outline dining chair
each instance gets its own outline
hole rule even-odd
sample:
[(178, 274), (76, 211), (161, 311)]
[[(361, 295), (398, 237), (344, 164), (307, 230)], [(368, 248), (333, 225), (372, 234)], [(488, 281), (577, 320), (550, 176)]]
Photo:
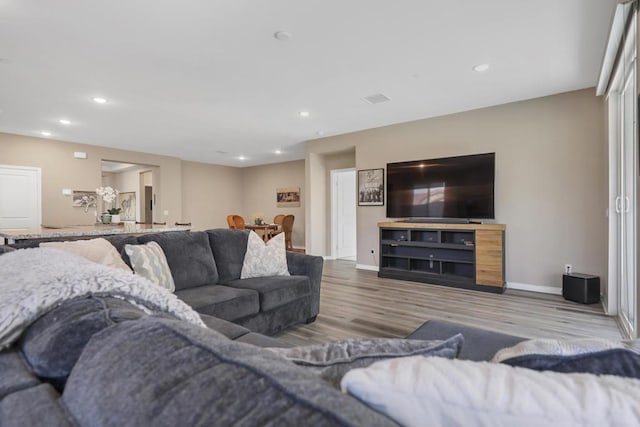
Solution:
[(287, 215), (283, 218), (282, 227), (283, 231), (285, 234), (285, 246), (287, 250), (293, 250), (292, 239), (292, 233), (293, 225), (295, 217), (294, 215)]
[(233, 215), (233, 219), (235, 226), (236, 229), (244, 230), (245, 228), (245, 222), (243, 217), (239, 215)]
[(279, 214), (274, 217), (273, 222), (277, 227), (276, 229), (270, 229), (269, 232), (269, 238), (271, 238), (280, 233), (283, 231), (282, 228), (283, 220), (286, 216), (283, 214)]
[(235, 214), (230, 214), (228, 215), (227, 216), (227, 222), (230, 229), (234, 229), (236, 228), (235, 224), (234, 219)]

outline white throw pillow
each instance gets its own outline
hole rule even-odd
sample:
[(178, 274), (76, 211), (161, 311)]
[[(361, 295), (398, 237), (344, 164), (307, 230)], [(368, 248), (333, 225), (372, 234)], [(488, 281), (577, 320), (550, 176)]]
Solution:
[(162, 249), (158, 243), (152, 241), (142, 245), (125, 245), (125, 251), (129, 257), (130, 261), (135, 273), (167, 289), (173, 293), (175, 290), (175, 284), (165, 255)]
[(386, 415), (405, 426), (541, 426), (550, 427), (615, 425), (620, 426), (640, 425), (640, 380), (609, 376), (598, 376), (590, 374), (565, 374), (553, 372), (542, 372), (495, 363), (445, 359), (436, 357), (410, 357), (378, 362), (366, 368), (351, 370), (344, 377), (341, 384), (343, 390), (356, 397), (372, 408)]
[(246, 251), (241, 272), (241, 279), (257, 277), (280, 276), (289, 276), (285, 246), (284, 233), (279, 233), (265, 244), (262, 239), (255, 232), (251, 231), (248, 239)]
[(111, 267), (121, 269), (131, 273), (131, 270), (123, 260), (115, 247), (110, 242), (103, 238), (95, 238), (97, 239), (55, 242), (44, 242), (39, 244), (40, 247), (57, 249), (80, 256), (96, 263)]

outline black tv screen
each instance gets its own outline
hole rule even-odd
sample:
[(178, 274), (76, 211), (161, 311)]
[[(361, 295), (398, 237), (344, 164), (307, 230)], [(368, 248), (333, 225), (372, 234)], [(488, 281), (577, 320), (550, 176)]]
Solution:
[(444, 218), (467, 219), (494, 219), (495, 153), (482, 154), (387, 164), (387, 218)]

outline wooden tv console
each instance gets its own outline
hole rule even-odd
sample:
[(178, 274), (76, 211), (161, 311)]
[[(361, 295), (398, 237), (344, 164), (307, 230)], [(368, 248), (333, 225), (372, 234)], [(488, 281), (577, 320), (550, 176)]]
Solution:
[(414, 281), (499, 293), (504, 292), (505, 284), (504, 239), (506, 226), (502, 224), (415, 223), (411, 222), (382, 222), (378, 224), (380, 232), (380, 260), (379, 277)]

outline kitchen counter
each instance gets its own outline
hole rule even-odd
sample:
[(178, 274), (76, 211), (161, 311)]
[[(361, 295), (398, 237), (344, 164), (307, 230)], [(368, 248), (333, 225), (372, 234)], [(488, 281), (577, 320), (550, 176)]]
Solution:
[(93, 236), (97, 237), (109, 235), (122, 234), (136, 234), (155, 233), (173, 231), (186, 231), (190, 230), (190, 226), (175, 226), (144, 224), (100, 224), (85, 226), (63, 226), (59, 227), (55, 226), (45, 226), (35, 229), (0, 230), (0, 244), (12, 244), (21, 241), (33, 239), (49, 239), (70, 237)]

